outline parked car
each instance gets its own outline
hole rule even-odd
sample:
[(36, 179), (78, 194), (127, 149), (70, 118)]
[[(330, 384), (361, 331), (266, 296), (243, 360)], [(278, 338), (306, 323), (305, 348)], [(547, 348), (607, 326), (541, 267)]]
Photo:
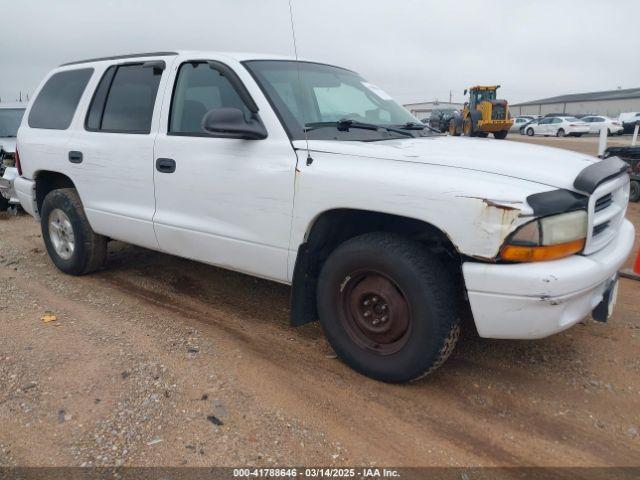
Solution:
[(517, 116), (519, 117), (514, 117), (514, 120), (510, 129), (511, 132), (516, 131), (520, 131), (521, 128), (532, 121), (532, 117)]
[(446, 109), (433, 109), (429, 118), (429, 125), (433, 128), (440, 132), (447, 132), (449, 127), (450, 120), (458, 111), (452, 108)]
[(532, 120), (519, 127), (519, 132), (521, 135), (525, 135), (526, 134), (526, 130), (528, 126), (536, 124), (539, 122), (540, 118), (536, 118)]
[(446, 361), (460, 334), (462, 313), (470, 312), (480, 337), (528, 339), (544, 337), (568, 328), (591, 314), (596, 320), (607, 321), (615, 303), (617, 272), (632, 249), (636, 232), (626, 217), (629, 183), (627, 164), (616, 158), (602, 160), (565, 150), (515, 143), (434, 134), (382, 90), (348, 69), (273, 56), (203, 52), (164, 53), (73, 62), (55, 69), (45, 78), (28, 108), (18, 133), (20, 177), (14, 183), (22, 207), (40, 222), (44, 244), (53, 263), (63, 272), (82, 276), (104, 265), (110, 238), (292, 285), (291, 323), (299, 325), (319, 319), (328, 340), (341, 359), (361, 373), (383, 381), (403, 382), (429, 374)]
[(529, 136), (539, 135), (550, 136), (552, 135), (560, 137), (569, 136), (574, 136), (579, 137), (584, 134), (589, 133), (589, 128), (588, 124), (573, 117), (566, 117), (544, 117), (537, 122), (530, 125), (525, 128), (525, 133)]
[(624, 129), (622, 125), (618, 120), (608, 117), (601, 115), (596, 115), (592, 116), (587, 116), (580, 119), (589, 125), (589, 133), (599, 134), (601, 129), (605, 126), (609, 135), (622, 135)]
[(13, 190), (13, 181), (18, 175), (15, 165), (16, 137), (26, 106), (21, 103), (0, 103), (0, 211), (5, 211), (8, 207), (18, 205), (19, 202)]
[(640, 112), (626, 112), (620, 114), (618, 120), (622, 125), (625, 133), (633, 133), (636, 125), (640, 123)]

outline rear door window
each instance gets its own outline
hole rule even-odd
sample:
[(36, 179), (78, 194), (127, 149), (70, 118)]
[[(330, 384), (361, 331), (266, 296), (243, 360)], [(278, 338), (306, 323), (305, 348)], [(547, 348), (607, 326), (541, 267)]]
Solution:
[(64, 130), (69, 127), (80, 99), (94, 70), (89, 68), (57, 72), (49, 78), (35, 99), (28, 118), (28, 125), (33, 128)]
[(94, 95), (86, 120), (86, 130), (117, 133), (150, 134), (153, 112), (159, 84), (164, 66), (164, 62), (150, 62), (145, 64), (123, 65), (110, 67), (105, 73)]

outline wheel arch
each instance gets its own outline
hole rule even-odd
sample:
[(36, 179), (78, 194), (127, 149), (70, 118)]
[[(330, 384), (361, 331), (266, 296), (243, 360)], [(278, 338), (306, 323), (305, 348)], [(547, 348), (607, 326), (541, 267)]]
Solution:
[(317, 279), (324, 262), (337, 246), (349, 239), (362, 234), (377, 231), (398, 233), (417, 240), (424, 244), (425, 248), (437, 253), (454, 273), (457, 280), (463, 282), (461, 269), (462, 255), (447, 234), (440, 228), (425, 221), (409, 217), (369, 210), (338, 208), (325, 211), (315, 216), (307, 228), (303, 242), (299, 245), (294, 268), (292, 282), (291, 313), (290, 320), (292, 325), (298, 326), (317, 320), (316, 295)]
[(64, 188), (73, 188), (77, 190), (76, 187), (71, 178), (64, 174), (56, 171), (46, 170), (39, 170), (34, 175), (37, 213), (41, 212), (42, 205), (47, 194), (54, 190)]

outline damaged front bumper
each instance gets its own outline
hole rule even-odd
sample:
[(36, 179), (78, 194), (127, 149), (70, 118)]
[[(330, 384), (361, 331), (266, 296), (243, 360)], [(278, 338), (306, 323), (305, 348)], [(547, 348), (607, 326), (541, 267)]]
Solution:
[(587, 256), (577, 255), (554, 261), (520, 264), (492, 264), (476, 262), (465, 262), (462, 267), (471, 308), (479, 336), (487, 338), (522, 339), (542, 338), (566, 329), (588, 316), (600, 303), (632, 250), (635, 237), (634, 228), (628, 220), (624, 220), (616, 238), (600, 251)]

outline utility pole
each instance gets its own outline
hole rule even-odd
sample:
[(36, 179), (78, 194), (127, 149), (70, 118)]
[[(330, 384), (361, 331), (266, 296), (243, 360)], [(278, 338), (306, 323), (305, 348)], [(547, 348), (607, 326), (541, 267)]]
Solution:
[(449, 103), (452, 103), (452, 90), (450, 90), (449, 101)]

